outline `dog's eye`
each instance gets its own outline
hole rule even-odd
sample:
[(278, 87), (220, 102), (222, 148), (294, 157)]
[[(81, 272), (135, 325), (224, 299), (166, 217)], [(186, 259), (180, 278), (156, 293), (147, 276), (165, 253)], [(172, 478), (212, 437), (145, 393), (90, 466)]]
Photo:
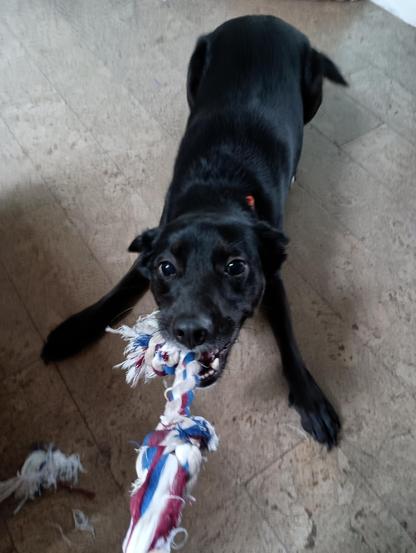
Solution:
[(162, 261), (159, 265), (159, 272), (165, 277), (169, 277), (167, 278), (174, 276), (176, 273), (176, 269), (172, 262), (166, 261)]
[(240, 259), (232, 259), (225, 267), (225, 272), (230, 276), (238, 276), (243, 274), (246, 270), (247, 265), (246, 262)]

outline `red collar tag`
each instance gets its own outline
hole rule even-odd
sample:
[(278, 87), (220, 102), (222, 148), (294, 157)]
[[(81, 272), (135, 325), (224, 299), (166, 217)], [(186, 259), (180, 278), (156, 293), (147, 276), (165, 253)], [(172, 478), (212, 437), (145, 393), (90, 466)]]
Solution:
[(253, 209), (255, 208), (255, 201), (254, 196), (250, 195), (249, 195), (247, 196), (246, 197), (246, 202), (249, 208)]

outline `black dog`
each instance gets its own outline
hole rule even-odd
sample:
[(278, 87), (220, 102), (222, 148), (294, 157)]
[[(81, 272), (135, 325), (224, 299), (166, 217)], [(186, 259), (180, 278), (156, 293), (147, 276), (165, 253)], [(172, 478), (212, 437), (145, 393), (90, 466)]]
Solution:
[(226, 22), (213, 32), (200, 38), (190, 61), (187, 80), (187, 94), (190, 110), (186, 131), (180, 146), (159, 227), (145, 231), (132, 242), (129, 251), (141, 253), (129, 272), (114, 289), (96, 303), (65, 321), (50, 334), (42, 353), (44, 361), (61, 359), (75, 353), (101, 335), (105, 328), (137, 301), (149, 285), (160, 308), (160, 323), (166, 335), (187, 347), (215, 353), (215, 358), (201, 375), (202, 385), (206, 386), (214, 382), (222, 372), (229, 351), (245, 319), (250, 316), (262, 299), (280, 349), (284, 373), (289, 383), (290, 401), (300, 414), (303, 427), (318, 441), (331, 446), (336, 444), (340, 425), (338, 416), (308, 371), (297, 346), (291, 323), (288, 305), (280, 272), (287, 242), (282, 227), (285, 200), (300, 157), (304, 125), (312, 119), (321, 104), (323, 77), (345, 86), (344, 79), (332, 61), (312, 48), (304, 35), (281, 20), (270, 16), (246, 16)]

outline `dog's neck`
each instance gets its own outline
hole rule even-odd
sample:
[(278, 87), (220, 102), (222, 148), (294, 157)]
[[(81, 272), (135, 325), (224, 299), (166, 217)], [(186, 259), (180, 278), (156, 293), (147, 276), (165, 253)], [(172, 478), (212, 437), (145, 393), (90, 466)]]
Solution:
[(221, 148), (201, 157), (192, 163), (191, 167), (183, 174), (176, 176), (176, 180), (173, 184), (176, 200), (166, 214), (169, 221), (188, 213), (195, 212), (213, 212), (223, 215), (227, 214), (231, 215), (243, 212), (247, 219), (268, 218), (267, 205), (263, 198), (263, 188), (257, 176), (248, 167), (243, 165), (225, 148)]

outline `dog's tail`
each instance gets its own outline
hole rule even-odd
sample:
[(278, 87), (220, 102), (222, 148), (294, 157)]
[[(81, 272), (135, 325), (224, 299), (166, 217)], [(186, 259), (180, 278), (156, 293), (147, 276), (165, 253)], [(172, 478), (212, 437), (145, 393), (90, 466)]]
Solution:
[(302, 88), (304, 115), (304, 124), (308, 123), (314, 116), (319, 108), (322, 100), (322, 90), (324, 77), (339, 85), (348, 86), (347, 82), (334, 62), (324, 54), (308, 46), (306, 52)]
[(325, 77), (333, 82), (344, 86), (348, 86), (348, 82), (345, 79), (338, 68), (332, 60), (325, 55), (319, 52), (320, 59), (321, 57), (321, 62), (322, 72)]

